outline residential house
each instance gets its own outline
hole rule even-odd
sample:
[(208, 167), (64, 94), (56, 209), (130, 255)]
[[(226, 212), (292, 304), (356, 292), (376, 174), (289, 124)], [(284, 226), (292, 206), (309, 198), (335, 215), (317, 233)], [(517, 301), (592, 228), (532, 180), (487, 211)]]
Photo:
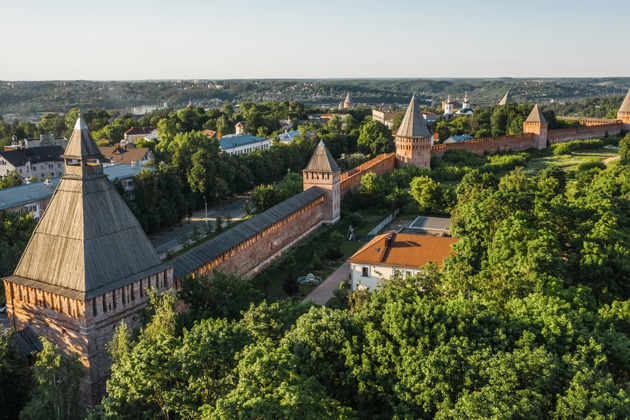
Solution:
[(61, 157), (64, 153), (64, 148), (61, 146), (43, 146), (41, 147), (20, 149), (0, 152), (0, 176), (5, 176), (10, 172), (15, 170), (22, 178), (25, 183), (32, 177), (39, 178), (60, 177), (64, 175), (64, 165)]
[(116, 146), (114, 147), (99, 147), (99, 150), (102, 154), (104, 158), (104, 162), (114, 165), (123, 163), (142, 166), (155, 157), (149, 148), (133, 148)]
[(396, 114), (397, 113), (392, 111), (372, 110), (372, 117), (373, 121), (377, 121), (385, 125), (389, 128), (391, 129), (393, 125), (393, 120)]
[(352, 256), (348, 261), (351, 267), (352, 290), (364, 288), (371, 290), (377, 289), (382, 281), (388, 279), (398, 271), (405, 278), (421, 273), (421, 267), (430, 262), (436, 262), (440, 269), (444, 259), (453, 254), (452, 245), (457, 242), (458, 238), (398, 233), (392, 232), (376, 236)]
[(128, 130), (124, 133), (124, 137), (123, 141), (125, 145), (135, 144), (136, 141), (142, 139), (149, 140), (153, 140), (158, 138), (158, 134), (157, 127), (135, 127)]

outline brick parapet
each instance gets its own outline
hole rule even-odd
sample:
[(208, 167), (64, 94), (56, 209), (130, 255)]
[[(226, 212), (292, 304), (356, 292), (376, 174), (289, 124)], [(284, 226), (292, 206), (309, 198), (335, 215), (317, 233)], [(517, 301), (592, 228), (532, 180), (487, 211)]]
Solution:
[(505, 151), (509, 150), (516, 151), (521, 151), (526, 150), (535, 146), (535, 135), (531, 133), (476, 139), (458, 143), (454, 143), (435, 145), (431, 147), (431, 156), (443, 156), (449, 150), (464, 150), (481, 155), (485, 153), (495, 153), (499, 151)]
[(607, 136), (614, 136), (620, 134), (624, 128), (624, 124), (620, 122), (613, 122), (613, 123), (593, 125), (589, 126), (582, 126), (553, 130), (549, 130), (547, 135), (548, 141), (550, 145), (565, 142), (576, 140), (583, 140), (595, 138), (601, 138)]
[(341, 175), (340, 179), (341, 191), (342, 195), (349, 190), (359, 186), (362, 176), (368, 173), (374, 173), (378, 175), (382, 175), (391, 172), (395, 169), (396, 161), (396, 153), (391, 153), (389, 154), (382, 154), (371, 160)]

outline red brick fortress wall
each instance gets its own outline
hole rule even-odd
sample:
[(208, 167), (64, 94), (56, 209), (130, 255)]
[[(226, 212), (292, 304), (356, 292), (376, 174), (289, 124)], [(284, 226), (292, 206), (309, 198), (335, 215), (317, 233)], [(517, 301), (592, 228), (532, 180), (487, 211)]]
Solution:
[(381, 175), (392, 172), (395, 168), (396, 162), (396, 156), (394, 152), (389, 154), (382, 154), (371, 160), (349, 171), (340, 175), (341, 194), (343, 194), (349, 190), (357, 187), (360, 185), (361, 177), (367, 173), (374, 173), (378, 175)]
[(210, 275), (213, 270), (225, 270), (242, 277), (249, 279), (253, 277), (272, 262), (283, 255), (286, 251), (320, 227), (322, 223), (324, 197), (319, 197), (286, 217), (279, 220), (261, 232), (255, 233), (250, 237), (218, 256), (207, 261), (191, 272), (197, 275)]
[(547, 140), (550, 145), (565, 142), (576, 140), (583, 140), (596, 138), (600, 138), (608, 136), (617, 136), (623, 129), (623, 124), (619, 122), (615, 122), (615, 123), (581, 126), (562, 129), (550, 130), (548, 131)]
[(501, 151), (505, 151), (509, 150), (516, 151), (523, 151), (535, 147), (534, 140), (534, 134), (520, 134), (516, 135), (496, 137), (476, 139), (459, 143), (454, 143), (435, 145), (431, 147), (431, 156), (443, 156), (449, 150), (464, 150), (481, 155), (487, 152), (491, 154)]

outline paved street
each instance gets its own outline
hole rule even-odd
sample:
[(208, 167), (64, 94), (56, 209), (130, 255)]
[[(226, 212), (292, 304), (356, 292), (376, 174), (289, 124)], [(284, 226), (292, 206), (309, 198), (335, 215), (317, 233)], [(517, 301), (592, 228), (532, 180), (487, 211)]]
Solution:
[(350, 269), (350, 265), (347, 261), (334, 272), (305, 298), (301, 303), (306, 303), (307, 301), (312, 300), (317, 304), (324, 305), (333, 297), (333, 293), (344, 280), (348, 279), (351, 271)]
[[(176, 251), (182, 248), (178, 242), (178, 238), (182, 233), (191, 234), (194, 225), (198, 226), (200, 232), (204, 233), (205, 208), (193, 213), (189, 224), (187, 220), (183, 221), (183, 226), (179, 227), (175, 227), (172, 231), (166, 231), (157, 234), (151, 235), (151, 240), (162, 259), (168, 251)], [(239, 220), (245, 217), (245, 212), (241, 209), (249, 197), (241, 197), (232, 199), (208, 208), (208, 221), (214, 223), (217, 216), (225, 217), (229, 214), (233, 220)]]

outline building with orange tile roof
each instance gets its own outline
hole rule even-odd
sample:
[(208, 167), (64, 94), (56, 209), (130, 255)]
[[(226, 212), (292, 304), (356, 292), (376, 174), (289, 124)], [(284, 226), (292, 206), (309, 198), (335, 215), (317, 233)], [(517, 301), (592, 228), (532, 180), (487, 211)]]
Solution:
[(435, 262), (441, 268), (444, 259), (456, 253), (452, 249), (452, 245), (457, 242), (459, 238), (396, 233), (392, 232), (375, 237), (352, 256), (348, 261), (351, 266), (352, 290), (356, 290), (358, 286), (367, 288), (371, 290), (377, 288), (382, 279), (388, 279), (398, 271), (405, 277), (417, 274), (421, 271), (421, 267), (430, 262)]

